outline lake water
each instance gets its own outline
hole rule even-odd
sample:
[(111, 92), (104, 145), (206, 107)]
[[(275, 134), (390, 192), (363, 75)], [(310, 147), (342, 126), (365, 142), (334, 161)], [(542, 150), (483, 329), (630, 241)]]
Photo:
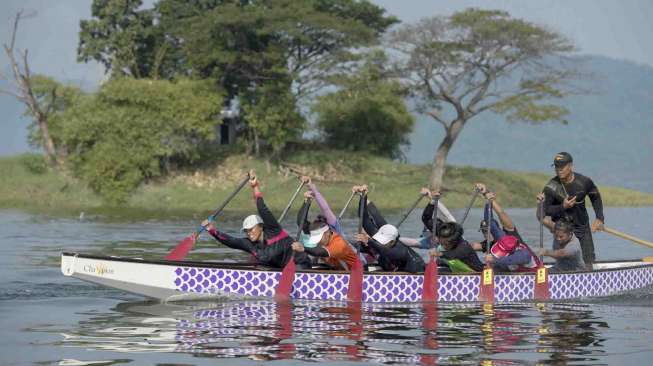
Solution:
[[(645, 289), (629, 295), (584, 302), (484, 306), (480, 305), (440, 305), (428, 308), (406, 305), (367, 305), (357, 308), (332, 303), (300, 302), (284, 306), (265, 300), (161, 304), (119, 291), (103, 288), (61, 275), (58, 255), (63, 251), (156, 258), (161, 258), (198, 224), (193, 221), (158, 221), (124, 222), (99, 218), (74, 219), (50, 217), (5, 210), (0, 213), (0, 364), (5, 365), (194, 365), (326, 362), (340, 365), (366, 363), (404, 364), (469, 364), (500, 365), (535, 364), (648, 364), (653, 357), (653, 289)], [(653, 239), (653, 208), (606, 208), (607, 223), (614, 228), (648, 240)], [(650, 249), (602, 233), (594, 236), (598, 259), (640, 258), (653, 255)], [(205, 238), (192, 253), (191, 259), (243, 259), (247, 257)], [(508, 209), (521, 232), (532, 246), (538, 247), (538, 227), (531, 209)], [(477, 228), (481, 210), (472, 210), (466, 225), (466, 238), (480, 238)], [(420, 231), (419, 213), (415, 212), (401, 229), (405, 237)], [(227, 231), (236, 233), (240, 222), (230, 221), (219, 225)], [(353, 232), (357, 223), (351, 218), (344, 221), (347, 232)], [(551, 238), (548, 234), (544, 243), (549, 247)]]

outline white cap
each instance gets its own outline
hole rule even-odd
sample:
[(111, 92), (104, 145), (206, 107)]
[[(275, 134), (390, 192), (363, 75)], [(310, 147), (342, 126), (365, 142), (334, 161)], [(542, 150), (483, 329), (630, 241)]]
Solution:
[(383, 245), (389, 244), (388, 243), (393, 240), (396, 240), (399, 234), (398, 230), (395, 226), (388, 224), (382, 226), (372, 238), (377, 242)]
[(243, 224), (242, 230), (245, 231), (250, 229), (259, 224), (260, 224), (264, 223), (261, 217), (257, 215), (250, 215), (244, 219)]
[(329, 225), (325, 225), (321, 227), (310, 231), (310, 235), (309, 237), (305, 242), (309, 247), (313, 247), (319, 243), (325, 233), (329, 230)]

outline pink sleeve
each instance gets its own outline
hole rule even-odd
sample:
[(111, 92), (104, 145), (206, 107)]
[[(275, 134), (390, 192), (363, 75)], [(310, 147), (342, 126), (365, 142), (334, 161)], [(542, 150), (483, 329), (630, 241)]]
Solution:
[(319, 206), (322, 214), (326, 217), (328, 224), (334, 228), (337, 224), (337, 219), (335, 215), (330, 208), (326, 201), (317, 189), (314, 183), (309, 183), (309, 189), (314, 193), (315, 199)]

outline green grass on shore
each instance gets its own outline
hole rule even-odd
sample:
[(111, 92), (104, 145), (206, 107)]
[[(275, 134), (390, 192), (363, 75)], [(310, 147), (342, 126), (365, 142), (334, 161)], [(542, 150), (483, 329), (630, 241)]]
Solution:
[[(75, 215), (82, 211), (106, 216), (135, 217), (198, 217), (212, 210), (229, 195), (250, 167), (257, 171), (267, 203), (273, 210), (280, 212), (298, 185), (296, 174), (310, 175), (328, 201), (336, 208), (341, 208), (348, 197), (352, 185), (365, 183), (370, 186), (370, 198), (387, 211), (407, 209), (414, 201), (421, 187), (427, 184), (431, 166), (404, 164), (381, 158), (358, 155), (335, 151), (299, 152), (277, 165), (242, 155), (233, 155), (200, 170), (177, 172), (166, 178), (141, 186), (123, 207), (106, 207), (102, 199), (74, 178), (48, 170), (36, 171), (25, 164), (25, 156), (0, 158), (0, 207), (39, 211), (57, 215)], [(498, 195), (499, 201), (506, 207), (531, 207), (535, 205), (535, 196), (551, 176), (539, 173), (514, 172), (459, 166), (449, 166), (445, 177), (443, 199), (451, 209), (468, 205), (474, 182), (483, 182)], [(653, 206), (653, 195), (623, 188), (600, 186), (601, 192), (606, 206)], [(253, 208), (249, 188), (245, 188), (226, 210), (238, 215)], [(481, 206), (481, 200), (477, 200), (477, 206)]]

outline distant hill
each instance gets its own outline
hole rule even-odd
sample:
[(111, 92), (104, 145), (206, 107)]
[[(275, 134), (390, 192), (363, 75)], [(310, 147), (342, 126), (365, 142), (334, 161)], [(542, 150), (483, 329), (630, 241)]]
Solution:
[[(520, 123), (509, 123), (499, 116), (491, 114), (479, 116), (467, 125), (450, 153), (448, 163), (503, 169), (547, 172), (552, 174), (550, 162), (557, 151), (568, 151), (574, 156), (576, 170), (590, 176), (599, 183), (653, 192), (653, 92), (653, 68), (626, 61), (588, 55), (586, 61), (587, 71), (596, 76), (583, 83), (593, 91), (592, 95), (569, 97), (565, 103), (571, 112), (568, 118), (569, 125), (552, 123), (536, 126)], [(411, 140), (411, 146), (406, 153), (409, 163), (430, 163), (443, 134), (440, 126), (423, 116), (419, 116)]]

